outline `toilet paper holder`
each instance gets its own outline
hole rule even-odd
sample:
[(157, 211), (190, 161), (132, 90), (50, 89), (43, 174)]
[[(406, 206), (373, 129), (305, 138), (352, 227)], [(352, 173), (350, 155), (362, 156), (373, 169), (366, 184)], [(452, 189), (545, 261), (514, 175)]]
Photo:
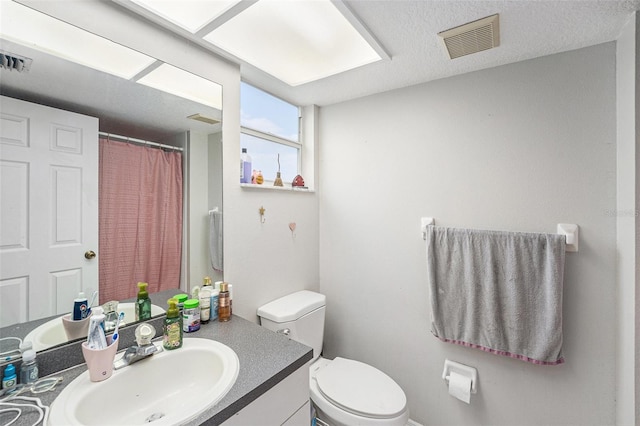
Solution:
[(442, 375), (442, 379), (448, 382), (450, 373), (453, 372), (462, 375), (471, 379), (471, 393), (477, 393), (477, 372), (476, 368), (471, 367), (452, 361), (446, 358)]

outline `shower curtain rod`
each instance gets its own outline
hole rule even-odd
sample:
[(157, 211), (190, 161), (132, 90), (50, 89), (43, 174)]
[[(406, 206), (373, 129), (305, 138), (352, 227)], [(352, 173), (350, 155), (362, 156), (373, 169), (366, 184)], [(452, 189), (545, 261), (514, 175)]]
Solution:
[(104, 137), (118, 139), (122, 141), (144, 145), (151, 146), (159, 148), (163, 148), (170, 149), (178, 151), (183, 151), (183, 148), (144, 140), (119, 135), (103, 132), (99, 132), (99, 135)]

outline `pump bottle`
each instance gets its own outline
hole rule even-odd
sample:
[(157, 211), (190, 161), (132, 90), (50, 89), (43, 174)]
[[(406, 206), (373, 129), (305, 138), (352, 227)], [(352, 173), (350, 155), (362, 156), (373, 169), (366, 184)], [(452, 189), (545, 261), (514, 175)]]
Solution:
[(183, 342), (182, 317), (178, 308), (178, 301), (175, 299), (169, 299), (168, 302), (169, 308), (166, 315), (163, 326), (163, 345), (165, 349), (170, 350), (182, 347)]
[(148, 283), (144, 282), (139, 282), (137, 285), (139, 289), (136, 302), (135, 309), (135, 315), (136, 321), (143, 321), (151, 319), (151, 302), (147, 291)]

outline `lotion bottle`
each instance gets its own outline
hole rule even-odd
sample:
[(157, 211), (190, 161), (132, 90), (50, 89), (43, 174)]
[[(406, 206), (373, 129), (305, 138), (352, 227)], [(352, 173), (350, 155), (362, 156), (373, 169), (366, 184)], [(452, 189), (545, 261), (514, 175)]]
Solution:
[(224, 282), (220, 284), (218, 315), (218, 320), (221, 322), (225, 322), (231, 320), (230, 299), (228, 288), (228, 283)]
[(144, 282), (139, 282), (137, 285), (139, 290), (135, 307), (135, 317), (136, 321), (143, 321), (151, 319), (151, 302), (147, 291), (148, 283)]
[(178, 301), (175, 299), (169, 299), (168, 302), (169, 308), (165, 317), (163, 327), (163, 347), (168, 350), (176, 349), (182, 347), (183, 341), (183, 336), (182, 317), (178, 308)]

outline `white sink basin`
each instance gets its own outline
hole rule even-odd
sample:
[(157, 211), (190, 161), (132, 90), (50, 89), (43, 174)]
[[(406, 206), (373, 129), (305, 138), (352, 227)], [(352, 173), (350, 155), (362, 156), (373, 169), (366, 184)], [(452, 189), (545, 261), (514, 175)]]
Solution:
[(182, 348), (169, 351), (165, 350), (114, 372), (110, 378), (101, 382), (90, 382), (88, 370), (66, 386), (50, 407), (49, 425), (144, 425), (153, 415), (152, 425), (178, 425), (187, 423), (222, 399), (235, 383), (239, 369), (239, 360), (234, 351), (226, 345), (212, 340), (196, 338), (185, 338)]
[[(34, 350), (39, 351), (68, 341), (66, 334), (64, 330), (61, 317), (58, 317), (39, 326), (30, 332), (23, 340), (32, 342)], [(134, 303), (119, 303), (117, 311), (126, 313), (122, 325), (135, 321)], [(161, 315), (166, 311), (158, 306), (152, 304), (152, 316)]]

